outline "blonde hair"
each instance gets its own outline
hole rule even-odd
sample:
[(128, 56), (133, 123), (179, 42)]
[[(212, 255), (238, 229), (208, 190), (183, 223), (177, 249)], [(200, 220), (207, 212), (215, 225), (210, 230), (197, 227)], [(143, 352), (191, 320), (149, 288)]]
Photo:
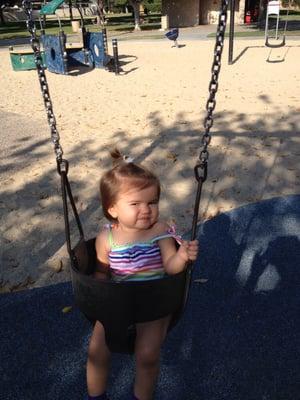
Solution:
[(129, 187), (133, 187), (138, 190), (141, 190), (156, 185), (159, 199), (161, 189), (159, 179), (153, 173), (143, 166), (133, 162), (130, 158), (123, 155), (121, 153), (117, 148), (109, 153), (113, 160), (113, 167), (104, 173), (100, 181), (100, 193), (103, 211), (106, 218), (111, 221), (116, 221), (108, 212), (109, 208), (113, 206), (116, 202), (121, 189), (124, 184)]

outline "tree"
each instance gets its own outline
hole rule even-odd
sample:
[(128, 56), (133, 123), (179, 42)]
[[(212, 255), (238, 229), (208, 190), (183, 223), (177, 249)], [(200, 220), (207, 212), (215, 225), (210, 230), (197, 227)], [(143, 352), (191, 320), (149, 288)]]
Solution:
[(15, 1), (16, 0), (0, 0), (0, 23), (3, 25), (5, 25), (4, 11), (5, 7), (12, 7), (19, 2)]
[(140, 30), (140, 7), (142, 0), (129, 0), (129, 4), (133, 7), (134, 13), (135, 30)]
[(111, 4), (112, 4), (119, 8), (124, 8), (125, 6), (130, 5), (130, 7), (133, 11), (134, 20), (135, 24), (135, 30), (140, 30), (140, 25), (141, 21), (140, 14), (140, 4), (144, 4), (148, 10), (155, 12), (161, 12), (161, 0), (107, 0), (104, 2)]
[(104, 10), (104, 0), (92, 0), (92, 4), (93, 2), (95, 6), (95, 10), (97, 25), (101, 25), (103, 26), (105, 21)]
[(0, 21), (1, 25), (5, 25), (5, 22), (3, 13), (5, 5), (2, 4), (2, 1), (0, 1)]
[(133, 7), (134, 13), (135, 26), (135, 30), (140, 30), (140, 21), (141, 23), (140, 16), (140, 6), (142, 3), (149, 9), (151, 5), (154, 9), (161, 11), (161, 1), (147, 0), (149, 1), (143, 0), (128, 0), (129, 4)]

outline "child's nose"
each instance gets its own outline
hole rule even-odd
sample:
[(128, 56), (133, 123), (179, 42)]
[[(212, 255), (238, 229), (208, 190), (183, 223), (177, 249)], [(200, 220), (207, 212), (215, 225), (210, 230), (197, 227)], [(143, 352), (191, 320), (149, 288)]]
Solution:
[(151, 212), (151, 208), (150, 207), (148, 204), (142, 204), (142, 211), (143, 213), (147, 213)]

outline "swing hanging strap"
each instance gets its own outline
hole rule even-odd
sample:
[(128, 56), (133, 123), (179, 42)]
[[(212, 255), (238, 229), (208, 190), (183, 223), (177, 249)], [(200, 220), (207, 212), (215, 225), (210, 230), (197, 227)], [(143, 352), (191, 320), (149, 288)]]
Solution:
[[(216, 42), (214, 50), (214, 56), (211, 71), (211, 79), (209, 85), (209, 97), (206, 104), (206, 109), (207, 113), (203, 123), (205, 130), (201, 142), (201, 148), (198, 160), (194, 168), (194, 172), (197, 183), (197, 190), (195, 199), (191, 235), (191, 240), (195, 240), (197, 233), (197, 226), (202, 190), (202, 186), (207, 177), (207, 165), (209, 156), (208, 147), (211, 141), (211, 137), (210, 130), (213, 125), (213, 114), (216, 104), (215, 96), (218, 89), (218, 80), (221, 67), (221, 60), (224, 44), (224, 40), (227, 18), (227, 12), (229, 0), (222, 0), (218, 23), (216, 38)], [(179, 316), (184, 310), (186, 306), (188, 298), (190, 285), (191, 285), (194, 262), (189, 261), (186, 272), (186, 277), (182, 305), (177, 315)]]
[(216, 106), (216, 101), (215, 97), (218, 89), (218, 81), (221, 68), (221, 60), (223, 49), (227, 18), (227, 12), (229, 0), (222, 0), (221, 8), (220, 10), (214, 50), (214, 56), (211, 71), (211, 79), (209, 85), (209, 96), (206, 105), (206, 115), (203, 124), (205, 130), (201, 142), (201, 148), (198, 160), (194, 168), (195, 177), (198, 183), (195, 201), (191, 235), (191, 240), (196, 239), (198, 217), (201, 198), (202, 186), (207, 177), (207, 165), (209, 156), (208, 147), (211, 141), (211, 135), (210, 130), (213, 125), (213, 112)]
[[(203, 123), (205, 130), (201, 142), (201, 148), (198, 160), (194, 168), (194, 172), (197, 183), (197, 190), (195, 199), (191, 235), (191, 240), (195, 240), (197, 233), (197, 226), (202, 190), (202, 186), (207, 177), (207, 166), (209, 156), (208, 147), (211, 141), (211, 137), (210, 130), (213, 125), (213, 112), (216, 105), (216, 101), (215, 97), (218, 89), (218, 80), (221, 67), (221, 60), (224, 44), (224, 40), (227, 18), (227, 12), (229, 0), (222, 0), (218, 23), (216, 38), (216, 42), (214, 50), (214, 56), (211, 71), (211, 79), (209, 85), (209, 97), (206, 104), (206, 109), (207, 113)], [(188, 298), (192, 277), (194, 263), (190, 261), (186, 271), (186, 278), (182, 306), (178, 314), (179, 315), (184, 311)]]
[(71, 247), (70, 229), (69, 222), (68, 202), (70, 202), (71, 208), (76, 222), (80, 237), (80, 240), (84, 238), (83, 230), (75, 204), (67, 174), (68, 174), (68, 161), (63, 158), (63, 150), (60, 144), (60, 136), (56, 125), (56, 121), (50, 95), (44, 67), (40, 49), (40, 42), (36, 33), (36, 28), (33, 17), (32, 10), (32, 4), (30, 0), (23, 0), (22, 4), (27, 17), (26, 23), (28, 31), (31, 35), (31, 45), (34, 52), (34, 57), (43, 99), (47, 115), (48, 122), (51, 133), (51, 139), (53, 143), (55, 155), (56, 155), (57, 167), (58, 172), (61, 177), (61, 188), (63, 203), (65, 226), (65, 230), (68, 253), (74, 261), (75, 257)]
[(73, 215), (79, 232), (80, 240), (84, 240), (84, 235), (82, 226), (73, 196), (67, 174), (68, 174), (69, 164), (67, 160), (62, 159), (60, 162), (57, 162), (57, 169), (59, 174), (61, 178), (61, 191), (63, 203), (64, 218), (65, 224), (65, 231), (67, 247), (68, 252), (70, 257), (76, 265), (76, 258), (73, 250), (72, 250), (70, 230), (68, 203), (70, 203)]
[(36, 28), (33, 17), (32, 10), (32, 5), (31, 1), (27, 0), (23, 0), (22, 4), (25, 12), (27, 16), (26, 24), (28, 30), (31, 35), (31, 46), (34, 52), (34, 57), (37, 71), (42, 94), (43, 99), (47, 115), (48, 122), (51, 132), (51, 139), (54, 145), (54, 149), (56, 156), (57, 161), (59, 162), (62, 160), (63, 152), (62, 148), (59, 142), (60, 138), (56, 125), (56, 120), (54, 114), (48, 86), (42, 59), (40, 48), (40, 42), (36, 33)]

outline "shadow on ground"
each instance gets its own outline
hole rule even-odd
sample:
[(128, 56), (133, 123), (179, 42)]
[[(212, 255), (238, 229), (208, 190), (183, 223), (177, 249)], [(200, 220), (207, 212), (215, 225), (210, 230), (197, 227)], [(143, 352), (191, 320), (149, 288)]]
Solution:
[[(3, 155), (0, 166), (2, 178), (1, 199), (2, 232), (4, 245), (1, 249), (1, 261), (2, 267), (0, 282), (5, 291), (32, 285), (40, 274), (45, 274), (48, 283), (50, 273), (40, 267), (64, 245), (65, 237), (63, 229), (62, 208), (59, 179), (57, 175), (55, 160), (46, 123), (33, 117), (29, 120), (19, 115), (2, 113), (4, 128), (9, 130), (12, 123), (17, 134), (13, 137), (5, 136), (3, 140)], [(201, 216), (205, 219), (210, 217), (210, 206), (214, 203), (215, 213), (222, 211), (223, 203), (229, 205), (249, 203), (284, 193), (299, 193), (298, 165), (299, 155), (299, 115), (290, 110), (284, 115), (275, 108), (271, 124), (261, 116), (250, 121), (247, 115), (236, 112), (216, 113), (215, 120), (229, 120), (238, 127), (236, 132), (215, 129), (213, 135), (217, 143), (211, 145), (209, 167), (209, 176), (206, 183)], [(124, 153), (133, 155), (138, 162), (147, 162), (160, 176), (163, 188), (162, 205), (167, 205), (168, 216), (178, 215), (176, 223), (180, 228), (191, 225), (194, 194), (196, 183), (192, 171), (198, 155), (202, 132), (186, 119), (185, 113), (179, 113), (171, 126), (166, 126), (158, 111), (150, 114), (148, 120), (153, 129), (148, 138), (132, 137), (127, 132), (118, 130), (112, 135), (110, 143), (119, 145)], [(65, 150), (65, 156), (70, 162), (69, 178), (87, 237), (95, 236), (99, 229), (99, 224), (103, 218), (99, 204), (98, 191), (98, 182), (101, 171), (109, 167), (108, 144), (103, 144), (100, 135), (99, 139), (75, 140)], [(29, 177), (20, 184), (16, 181), (19, 171), (22, 176), (26, 169)], [(269, 104), (270, 100), (267, 95), (259, 95), (258, 101)], [(72, 232), (77, 233), (73, 225)]]
[[(299, 289), (300, 283), (300, 195), (294, 195), (251, 204), (220, 215), (204, 223), (198, 230), (202, 250), (194, 268), (194, 277), (187, 308), (180, 322), (169, 335), (163, 349), (161, 374), (155, 400), (251, 400), (255, 399), (274, 400), (294, 400), (299, 397), (300, 385)], [(0, 343), (2, 388), (0, 397), (4, 400), (34, 400), (41, 398), (46, 400), (63, 398), (77, 400), (84, 399), (86, 350), (91, 328), (76, 309), (66, 313), (61, 310), (72, 303), (72, 290), (69, 282), (33, 290), (0, 295), (1, 320)], [(130, 392), (133, 376), (133, 362), (129, 356), (114, 355), (109, 391), (113, 400), (121, 400)]]

